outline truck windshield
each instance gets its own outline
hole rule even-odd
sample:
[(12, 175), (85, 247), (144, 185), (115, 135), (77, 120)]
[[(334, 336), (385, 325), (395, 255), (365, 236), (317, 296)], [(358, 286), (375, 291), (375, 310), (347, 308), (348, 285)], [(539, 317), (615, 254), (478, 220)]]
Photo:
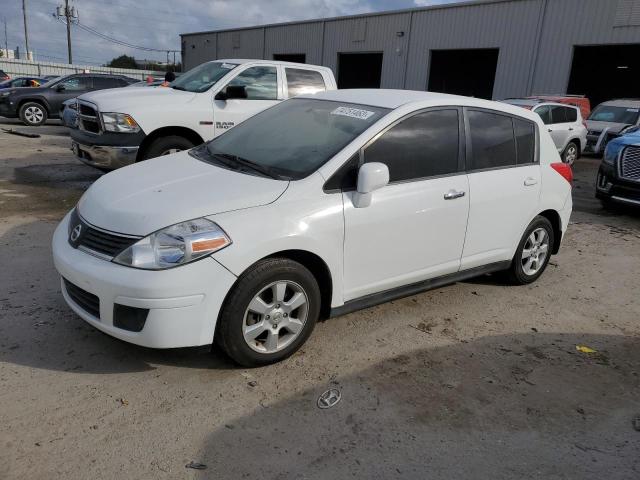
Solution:
[(190, 70), (179, 77), (169, 85), (174, 89), (200, 93), (206, 91), (225, 75), (235, 68), (238, 64), (223, 62), (209, 62), (200, 65)]
[(640, 108), (636, 107), (628, 107), (604, 105), (599, 105), (592, 113), (587, 120), (618, 123), (625, 124), (636, 124), (640, 114)]
[(383, 108), (340, 102), (302, 98), (297, 98), (283, 102), (252, 117), (209, 142), (207, 146), (208, 153), (215, 158), (234, 159), (239, 163), (250, 164), (279, 178), (294, 180), (303, 178), (315, 171), (370, 126), (384, 116), (390, 110)]

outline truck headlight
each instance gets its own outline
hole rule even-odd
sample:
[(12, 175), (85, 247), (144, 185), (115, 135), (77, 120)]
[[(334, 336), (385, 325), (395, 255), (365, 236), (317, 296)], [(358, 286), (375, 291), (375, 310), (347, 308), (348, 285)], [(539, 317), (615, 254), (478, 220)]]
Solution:
[(231, 244), (231, 240), (227, 235), (216, 223), (204, 218), (199, 218), (170, 226), (151, 234), (137, 242), (119, 254), (112, 262), (135, 268), (151, 270), (162, 270), (185, 264), (205, 257)]
[(121, 133), (136, 133), (140, 131), (140, 127), (130, 115), (121, 113), (106, 112), (101, 114), (104, 127), (106, 131)]

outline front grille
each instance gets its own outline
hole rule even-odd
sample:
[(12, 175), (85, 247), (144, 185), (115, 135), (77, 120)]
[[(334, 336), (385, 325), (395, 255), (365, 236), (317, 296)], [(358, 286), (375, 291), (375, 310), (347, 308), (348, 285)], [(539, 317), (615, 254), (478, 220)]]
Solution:
[(622, 178), (634, 181), (640, 181), (640, 146), (629, 146), (624, 149), (621, 159), (620, 166), (620, 174)]
[(78, 126), (80, 130), (86, 131), (94, 134), (98, 134), (101, 132), (99, 114), (96, 108), (91, 104), (78, 101), (78, 120), (79, 118)]
[(80, 104), (80, 109), (79, 114), (84, 115), (95, 117), (97, 116), (96, 111), (94, 108), (88, 105), (84, 104)]
[(65, 279), (63, 279), (66, 292), (72, 301), (82, 309), (96, 318), (100, 319), (100, 306), (99, 297), (84, 290)]
[[(69, 230), (69, 243), (75, 248), (97, 253), (112, 258), (139, 240), (141, 237), (130, 236), (109, 232), (96, 228), (89, 224), (81, 218), (76, 210), (74, 210), (70, 219)], [(77, 228), (81, 229), (79, 235), (75, 236), (73, 230)]]

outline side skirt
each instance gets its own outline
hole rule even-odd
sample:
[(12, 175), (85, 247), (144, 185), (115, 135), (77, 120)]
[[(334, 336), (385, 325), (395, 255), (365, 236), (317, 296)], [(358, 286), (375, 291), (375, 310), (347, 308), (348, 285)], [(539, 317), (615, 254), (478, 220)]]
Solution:
[(469, 279), (475, 277), (508, 269), (511, 265), (511, 261), (502, 261), (442, 276), (403, 286), (377, 293), (367, 295), (347, 302), (343, 305), (338, 307), (332, 308), (330, 312), (330, 318), (343, 315), (391, 301), (420, 293), (426, 291)]

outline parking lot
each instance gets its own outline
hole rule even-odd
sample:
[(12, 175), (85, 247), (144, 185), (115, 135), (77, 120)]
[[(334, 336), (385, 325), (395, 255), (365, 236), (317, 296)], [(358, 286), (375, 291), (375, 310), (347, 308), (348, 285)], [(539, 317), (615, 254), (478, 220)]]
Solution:
[[(633, 430), (632, 419), (640, 413), (640, 301), (640, 212), (624, 209), (605, 211), (594, 197), (594, 180), (600, 159), (584, 157), (575, 163), (574, 214), (561, 250), (539, 281), (526, 287), (509, 287), (490, 275), (322, 322), (302, 350), (284, 362), (260, 369), (243, 369), (205, 348), (155, 351), (120, 342), (93, 329), (65, 306), (51, 256), (50, 241), (56, 224), (101, 173), (73, 159), (66, 130), (54, 121), (42, 128), (27, 128), (14, 121), (0, 119), (0, 127), (41, 134), (38, 139), (0, 133), (0, 444), (0, 478), (342, 478), (355, 475), (365, 478), (600, 478), (626, 479), (640, 476), (640, 432)], [(332, 386), (342, 391), (342, 401), (329, 410), (317, 408), (318, 396)], [(204, 471), (184, 468), (191, 461), (207, 465)], [(583, 354), (576, 346), (588, 346), (597, 352)]]

